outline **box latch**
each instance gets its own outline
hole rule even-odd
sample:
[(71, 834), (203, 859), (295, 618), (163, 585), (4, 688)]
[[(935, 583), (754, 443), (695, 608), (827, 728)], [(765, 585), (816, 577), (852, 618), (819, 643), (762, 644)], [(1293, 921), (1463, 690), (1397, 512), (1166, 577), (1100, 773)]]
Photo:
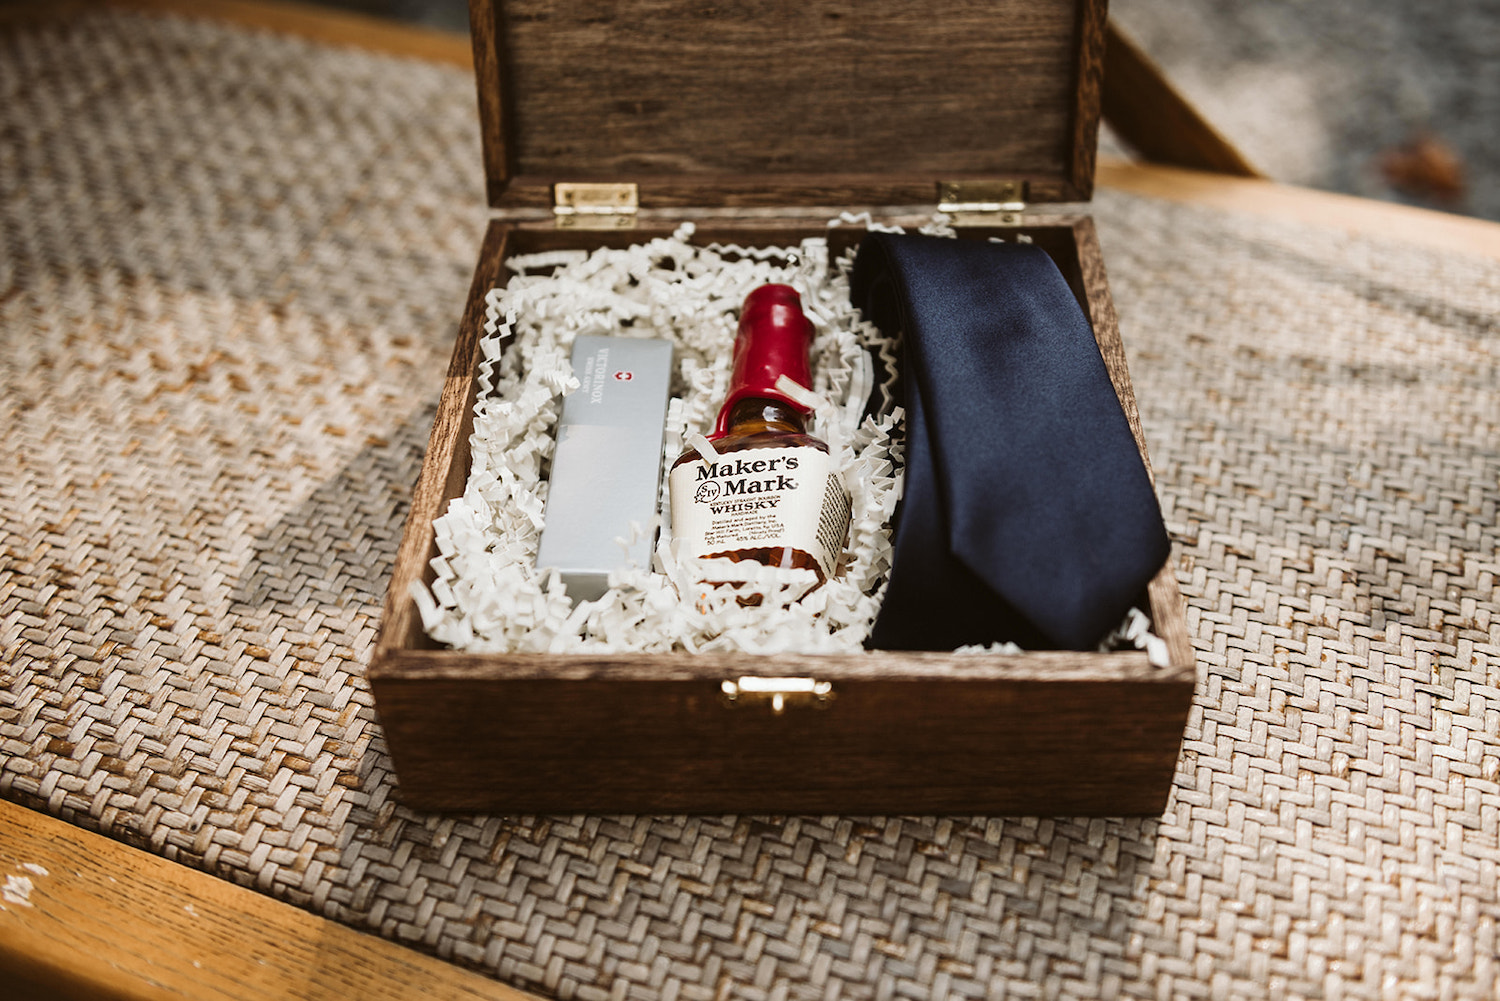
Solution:
[(832, 682), (803, 677), (772, 677), (742, 676), (735, 680), (727, 680), (721, 683), (722, 700), (729, 707), (768, 705), (773, 713), (780, 714), (790, 707), (825, 708), (834, 698)]
[(1020, 226), (1026, 205), (1026, 182), (1014, 180), (976, 180), (972, 181), (946, 181), (938, 183), (938, 211), (949, 215), (952, 226)]
[(559, 182), (554, 185), (554, 213), (556, 226), (560, 229), (601, 230), (630, 229), (635, 227), (639, 200), (637, 184), (629, 182), (608, 183)]

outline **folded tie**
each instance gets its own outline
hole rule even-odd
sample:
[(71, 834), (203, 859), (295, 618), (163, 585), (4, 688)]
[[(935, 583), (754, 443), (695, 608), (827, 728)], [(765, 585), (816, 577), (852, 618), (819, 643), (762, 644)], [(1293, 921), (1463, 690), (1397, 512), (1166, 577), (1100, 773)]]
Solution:
[(902, 401), (907, 411), (905, 486), (896, 519), (891, 580), (869, 644), (880, 649), (947, 649), (966, 644), (1012, 640), (1027, 648), (1093, 649), (1119, 622), (1169, 555), (1169, 543), (1152, 485), (1085, 315), (1050, 256), (1033, 245), (872, 233), (861, 244), (852, 275), (852, 301), (880, 329), (903, 337)]

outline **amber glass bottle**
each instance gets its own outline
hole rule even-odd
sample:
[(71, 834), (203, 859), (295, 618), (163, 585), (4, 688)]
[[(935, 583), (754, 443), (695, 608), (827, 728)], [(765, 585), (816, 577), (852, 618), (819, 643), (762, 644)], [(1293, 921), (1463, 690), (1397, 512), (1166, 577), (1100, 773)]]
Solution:
[(729, 391), (709, 440), (718, 459), (708, 459), (691, 447), (676, 460), (669, 474), (673, 533), (691, 557), (719, 557), (814, 570), (820, 583), (835, 572), (849, 528), (850, 500), (826, 443), (806, 432), (807, 409), (776, 387), (781, 375), (805, 387), (811, 385), (809, 356), (813, 327), (802, 311), (798, 292), (786, 285), (763, 285), (745, 299), (736, 339)]

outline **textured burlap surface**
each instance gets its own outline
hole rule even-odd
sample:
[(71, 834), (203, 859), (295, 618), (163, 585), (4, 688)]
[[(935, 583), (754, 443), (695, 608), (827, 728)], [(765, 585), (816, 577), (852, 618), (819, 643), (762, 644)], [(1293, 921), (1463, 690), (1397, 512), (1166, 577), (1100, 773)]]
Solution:
[(0, 794), (350, 924), (482, 968), (515, 985), (566, 998), (1163, 997), (1492, 998), (1500, 984), (1500, 687), (1496, 509), (1500, 491), (1500, 263), (1103, 192), (1095, 206), (1202, 673), (1169, 807), (1154, 819), (432, 816), (402, 808), (362, 673), (484, 219), (472, 80), (463, 72), (180, 20), (109, 14), (0, 34), (0, 402), (6, 475), (0, 478)]

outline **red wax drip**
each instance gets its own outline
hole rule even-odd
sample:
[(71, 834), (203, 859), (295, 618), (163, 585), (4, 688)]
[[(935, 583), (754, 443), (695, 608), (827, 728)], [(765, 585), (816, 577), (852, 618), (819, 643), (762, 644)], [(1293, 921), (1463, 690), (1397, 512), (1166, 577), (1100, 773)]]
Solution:
[(733, 365), (728, 395), (719, 413), (715, 432), (708, 437), (712, 440), (726, 435), (728, 414), (737, 402), (747, 399), (766, 399), (785, 403), (805, 416), (811, 411), (775, 387), (781, 374), (807, 389), (812, 387), (809, 356), (814, 327), (801, 310), (799, 293), (788, 285), (768, 284), (751, 291), (743, 305), (734, 350)]

